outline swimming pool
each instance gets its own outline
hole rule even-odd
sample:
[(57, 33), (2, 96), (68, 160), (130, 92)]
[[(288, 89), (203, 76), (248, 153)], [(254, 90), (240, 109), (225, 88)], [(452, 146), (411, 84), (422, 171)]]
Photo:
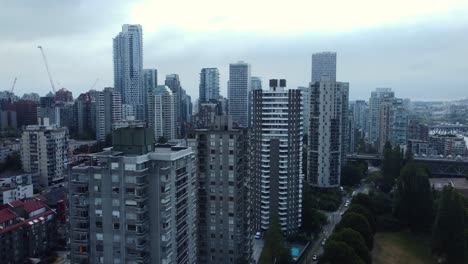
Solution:
[(297, 247), (293, 247), (295, 246), (291, 247), (291, 256), (294, 258), (298, 257), (300, 253), (300, 249)]

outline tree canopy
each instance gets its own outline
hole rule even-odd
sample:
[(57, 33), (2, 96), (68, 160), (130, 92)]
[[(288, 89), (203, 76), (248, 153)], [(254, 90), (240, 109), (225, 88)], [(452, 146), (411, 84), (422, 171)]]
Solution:
[(441, 196), (433, 229), (432, 238), (432, 248), (435, 253), (445, 258), (447, 263), (460, 264), (465, 263), (467, 258), (466, 253), (466, 243), (464, 231), (465, 227), (465, 210), (462, 196), (451, 187), (445, 187)]
[(273, 222), (265, 234), (264, 239), (265, 237), (265, 243), (259, 261), (260, 264), (268, 264), (272, 263), (285, 264), (289, 264), (293, 261), (289, 251), (285, 246), (285, 241), (277, 219), (272, 221)]
[(333, 233), (330, 237), (328, 241), (340, 241), (345, 243), (353, 249), (353, 250), (359, 257), (364, 263), (369, 264), (372, 262), (371, 257), (369, 253), (369, 249), (367, 247), (364, 239), (360, 233), (352, 229), (348, 228), (344, 228), (338, 232)]
[(364, 239), (368, 248), (372, 250), (373, 244), (373, 235), (372, 230), (365, 216), (355, 213), (352, 212), (350, 213), (345, 214), (340, 222), (336, 227), (337, 231), (340, 231), (345, 228), (350, 228), (360, 233)]
[(365, 264), (354, 251), (353, 248), (344, 242), (341, 241), (329, 240), (325, 246), (324, 252), (320, 259), (319, 263), (340, 264), (346, 263), (347, 264)]
[(409, 227), (412, 232), (425, 232), (429, 231), (433, 220), (433, 201), (431, 187), (425, 170), (419, 167), (413, 162), (408, 162), (402, 170), (397, 183), (397, 187), (395, 207), (394, 211), (395, 217), (399, 219), (403, 224)]

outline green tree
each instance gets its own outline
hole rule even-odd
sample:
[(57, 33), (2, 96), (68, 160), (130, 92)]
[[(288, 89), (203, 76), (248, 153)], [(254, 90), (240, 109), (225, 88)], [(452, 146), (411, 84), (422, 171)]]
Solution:
[(337, 226), (337, 231), (339, 231), (345, 228), (350, 228), (360, 233), (364, 239), (368, 248), (372, 250), (373, 244), (373, 235), (372, 230), (365, 216), (355, 213), (351, 212), (351, 213), (344, 214), (342, 220), (340, 222)]
[(412, 232), (425, 232), (429, 231), (433, 220), (433, 204), (432, 193), (428, 177), (425, 171), (413, 162), (408, 162), (402, 170), (397, 183), (397, 187), (395, 207), (394, 213), (395, 217), (401, 221), (401, 223), (409, 227)]
[(313, 234), (311, 233), (318, 234), (321, 230), (322, 226), (326, 223), (327, 219), (324, 214), (315, 209), (314, 204), (316, 202), (313, 196), (311, 191), (309, 187), (304, 187), (302, 199), (303, 199), (302, 206), (302, 227), (301, 225), (302, 230), (308, 235)]
[(445, 258), (447, 263), (460, 264), (465, 263), (467, 258), (466, 253), (465, 226), (465, 210), (463, 202), (463, 197), (451, 187), (445, 187), (442, 194), (433, 229), (432, 238), (432, 246), (433, 250), (436, 254)]
[(359, 204), (352, 204), (350, 208), (345, 212), (348, 213), (355, 213), (360, 214), (364, 216), (368, 222), (373, 232), (377, 231), (376, 230), (376, 220), (374, 215), (370, 210), (363, 206)]
[(360, 233), (352, 229), (348, 228), (344, 228), (338, 232), (333, 233), (331, 237), (330, 235), (329, 241), (340, 241), (345, 243), (353, 249), (353, 250), (359, 257), (364, 263), (369, 264), (372, 262), (371, 257), (369, 253), (369, 249), (367, 247), (364, 239)]
[(342, 185), (347, 186), (353, 186), (359, 183), (363, 177), (363, 176), (361, 168), (354, 164), (355, 163), (348, 162), (343, 168), (342, 166), (341, 175), (341, 181)]
[(353, 248), (344, 242), (338, 241), (330, 240), (325, 246), (324, 252), (319, 261), (319, 263), (340, 264), (365, 264), (354, 251)]
[(260, 256), (259, 263), (262, 264), (278, 263), (279, 264), (289, 264), (293, 261), (289, 251), (285, 246), (285, 240), (281, 230), (277, 219), (275, 219), (265, 234), (265, 242), (264, 247)]
[(371, 212), (373, 213), (374, 211), (374, 207), (373, 202), (367, 194), (359, 193), (353, 198), (352, 203), (354, 205), (360, 205), (367, 209)]
[(21, 171), (23, 170), (22, 166), (21, 157), (19, 153), (20, 152), (13, 152), (7, 156), (4, 162), (0, 164), (0, 172), (11, 170), (9, 171)]

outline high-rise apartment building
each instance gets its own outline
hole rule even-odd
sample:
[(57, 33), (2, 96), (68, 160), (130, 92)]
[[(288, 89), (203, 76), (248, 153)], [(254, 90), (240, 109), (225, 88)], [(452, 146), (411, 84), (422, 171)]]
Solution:
[(369, 129), (368, 142), (376, 147), (379, 147), (380, 142), (379, 135), (380, 137), (381, 112), (380, 108), (381, 102), (384, 98), (394, 98), (394, 92), (392, 92), (391, 88), (377, 88), (375, 91), (371, 92), (371, 96), (369, 100)]
[(117, 91), (121, 93), (122, 99), (122, 104), (132, 105), (135, 110), (136, 118), (141, 120), (145, 120), (144, 98), (145, 98), (143, 83), (143, 44), (142, 29), (141, 25), (130, 25), (126, 24), (122, 26), (122, 31), (113, 40), (113, 51), (114, 73), (114, 86)]
[(340, 185), (341, 166), (346, 152), (345, 141), (348, 138), (343, 134), (346, 133), (348, 111), (347, 104), (349, 88), (348, 83), (341, 83), (333, 81), (327, 81), (323, 81), (310, 84), (310, 118), (308, 154), (308, 180), (313, 186), (322, 187), (336, 187)]
[(182, 123), (183, 117), (183, 109), (182, 104), (183, 106), (182, 97), (183, 99), (182, 93), (182, 89), (178, 74), (168, 74), (170, 75), (166, 75), (165, 84), (167, 86), (170, 88), (175, 98), (175, 107), (176, 129), (176, 134), (178, 138), (181, 134)]
[(249, 92), (251, 89), (251, 73), (250, 64), (241, 62), (230, 64), (229, 69), (228, 95), (229, 105), (229, 114), (232, 118), (233, 122), (237, 122), (240, 126), (244, 127), (248, 127), (249, 119)]
[(379, 135), (379, 143), (378, 148), (380, 152), (382, 152), (387, 141), (391, 143), (394, 146), (402, 146), (407, 144), (408, 118), (408, 113), (403, 103), (403, 99), (398, 99), (391, 96), (384, 96), (380, 101)]
[(46, 187), (52, 184), (63, 180), (66, 173), (65, 165), (68, 160), (68, 128), (60, 128), (55, 125), (49, 125), (45, 119), (46, 122), (42, 125), (27, 125), (23, 131), (21, 142), (21, 158), (24, 171), (29, 172), (39, 172), (40, 175), (39, 180), (39, 185)]
[(354, 125), (357, 131), (358, 131), (358, 135), (356, 135), (360, 138), (366, 138), (366, 134), (367, 136), (369, 132), (368, 125), (368, 121), (369, 107), (367, 102), (363, 100), (357, 100), (352, 104), (351, 109), (353, 115)]
[(207, 102), (211, 100), (217, 100), (220, 96), (219, 92), (220, 88), (219, 81), (219, 70), (216, 68), (203, 68), (200, 73), (199, 96), (199, 103)]
[(189, 144), (194, 151), (198, 164), (198, 184), (199, 188), (198, 203), (198, 233), (198, 263), (238, 263), (242, 259), (249, 260), (252, 248), (249, 229), (250, 221), (250, 208), (248, 196), (249, 192), (248, 187), (248, 135), (246, 129), (233, 127), (230, 118), (226, 116), (217, 116), (209, 128), (197, 129), (189, 133)]
[(163, 138), (170, 141), (176, 138), (175, 109), (175, 97), (171, 90), (167, 86), (163, 85), (159, 85), (154, 89), (149, 91), (148, 96), (148, 125), (154, 132), (154, 137), (157, 141)]
[(158, 73), (157, 69), (143, 69), (143, 85), (145, 93), (145, 97), (146, 95), (146, 93), (151, 89), (155, 89), (158, 84)]
[(298, 88), (301, 92), (302, 99), (303, 105), (303, 114), (302, 112), (303, 118), (303, 134), (305, 135), (309, 135), (309, 126), (310, 120), (309, 122), (310, 116), (310, 87), (298, 87)]
[(274, 219), (278, 219), (282, 230), (287, 234), (294, 234), (301, 225), (302, 199), (302, 183), (303, 179), (302, 168), (302, 142), (303, 130), (301, 92), (296, 89), (286, 89), (286, 80), (270, 80), (270, 90), (255, 90), (253, 94), (253, 117), (250, 147), (250, 163), (250, 172), (252, 183), (253, 227), (255, 231), (266, 230)]
[(154, 145), (154, 137), (151, 129), (140, 127), (131, 127), (115, 130), (113, 136), (113, 149), (89, 155), (86, 160), (78, 165), (69, 167), (69, 198), (71, 263), (142, 263), (189, 264), (196, 263), (196, 242), (197, 238), (196, 205), (197, 192), (196, 185), (196, 171), (193, 152), (189, 147), (176, 147), (168, 145)]
[(313, 83), (322, 81), (323, 78), (328, 79), (326, 80), (336, 81), (337, 57), (336, 52), (322, 52), (320, 53), (316, 53), (312, 54), (312, 74), (311, 80)]
[(262, 81), (260, 77), (252, 76), (251, 79), (251, 88), (252, 92), (254, 90), (261, 90), (262, 88)]
[(96, 140), (101, 141), (105, 141), (107, 136), (112, 132), (112, 124), (116, 122), (122, 121), (122, 111), (121, 94), (113, 88), (108, 87), (103, 90), (95, 93), (95, 102), (96, 130)]
[(93, 128), (95, 125), (93, 121), (95, 117), (94, 106), (95, 98), (89, 93), (81, 93), (74, 103), (73, 110), (74, 123), (73, 125), (74, 129), (70, 132), (77, 136), (86, 137), (91, 137), (95, 132)]

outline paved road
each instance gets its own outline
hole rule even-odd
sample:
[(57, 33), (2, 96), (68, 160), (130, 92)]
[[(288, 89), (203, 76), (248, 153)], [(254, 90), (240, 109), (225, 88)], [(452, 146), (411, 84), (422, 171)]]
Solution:
[[(328, 223), (323, 227), (323, 231), (316, 240), (310, 242), (313, 243), (311, 247), (309, 247), (309, 252), (307, 252), (306, 262), (302, 263), (315, 263), (312, 260), (312, 256), (315, 255), (320, 256), (323, 252), (323, 248), (321, 244), (324, 239), (331, 235), (335, 227), (341, 220), (341, 214), (345, 212), (348, 208), (344, 206), (346, 200), (352, 200), (351, 195), (346, 195), (343, 199), (342, 203), (336, 212), (324, 212), (328, 218)], [(369, 190), (368, 186), (363, 184), (360, 188), (355, 189), (356, 193), (364, 193), (368, 194)]]

